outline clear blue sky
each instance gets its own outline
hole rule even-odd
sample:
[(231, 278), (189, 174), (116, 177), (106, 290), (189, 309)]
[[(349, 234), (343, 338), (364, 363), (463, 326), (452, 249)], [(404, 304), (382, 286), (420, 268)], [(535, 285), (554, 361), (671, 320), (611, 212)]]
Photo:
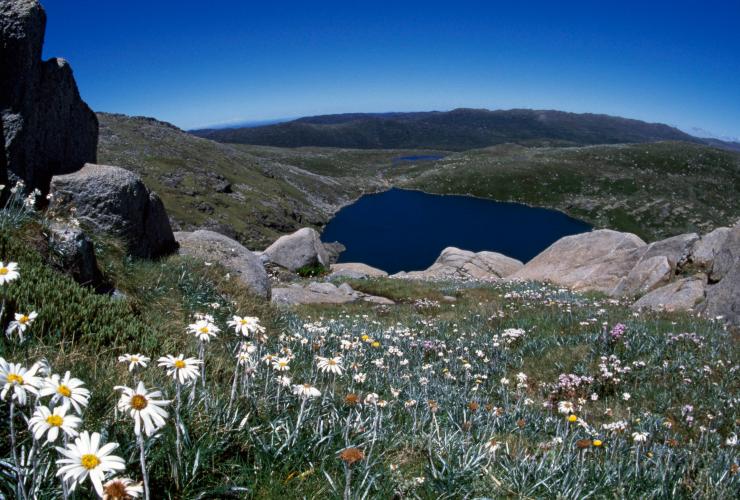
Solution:
[(242, 120), (256, 120), (342, 112), (442, 110), (460, 107), (510, 108), (515, 107), (559, 109), (578, 112), (599, 112), (704, 129), (721, 135), (740, 136), (740, 0), (644, 2), (593, 0), (585, 2), (403, 1), (288, 1), (42, 0), (49, 17), (44, 57), (61, 56), (72, 62), (83, 97), (95, 110), (154, 116), (185, 128)]

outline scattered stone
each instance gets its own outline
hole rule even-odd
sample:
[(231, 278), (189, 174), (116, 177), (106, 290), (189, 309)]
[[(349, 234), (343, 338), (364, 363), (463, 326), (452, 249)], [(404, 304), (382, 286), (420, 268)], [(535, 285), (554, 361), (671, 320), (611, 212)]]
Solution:
[(70, 65), (63, 59), (41, 60), (46, 22), (45, 12), (37, 0), (0, 1), (0, 95), (0, 112), (3, 146), (0, 150), (5, 159), (0, 164), (0, 179), (7, 179), (8, 171), (24, 181), (29, 188), (38, 188), (45, 192), (52, 176), (72, 172), (79, 169), (87, 162), (96, 162), (98, 131), (97, 117), (87, 105), (81, 100)]
[(646, 243), (634, 234), (604, 229), (586, 233), (568, 236), (560, 239), (530, 261), (521, 269), (507, 277), (512, 279), (549, 282), (581, 291), (599, 291), (607, 294), (613, 291), (638, 262), (646, 248)]
[(422, 271), (400, 272), (391, 277), (398, 278), (426, 280), (497, 280), (510, 275), (523, 267), (522, 262), (495, 252), (483, 251), (477, 253), (453, 247), (448, 247), (443, 250), (438, 258), (428, 269)]
[(317, 231), (311, 228), (303, 228), (291, 234), (283, 236), (279, 238), (263, 252), (270, 262), (293, 271), (306, 266), (322, 265), (327, 267), (330, 265), (329, 257)]
[(355, 279), (363, 279), (371, 277), (387, 277), (389, 274), (384, 271), (362, 263), (336, 263), (331, 265), (331, 273), (328, 278), (332, 279), (341, 277)]
[(635, 310), (647, 309), (657, 311), (691, 311), (704, 299), (706, 286), (706, 276), (702, 275), (695, 277), (685, 278), (656, 289), (645, 295), (630, 307)]
[(52, 202), (49, 210), (58, 213), (71, 214), (97, 231), (108, 233), (122, 239), (126, 245), (129, 254), (137, 257), (150, 258), (165, 255), (174, 251), (177, 247), (168, 218), (160, 198), (154, 193), (149, 191), (137, 175), (120, 167), (91, 164), (87, 163), (80, 171), (53, 177), (51, 183)]
[(54, 256), (53, 261), (66, 273), (72, 276), (78, 283), (98, 289), (104, 288), (103, 276), (98, 267), (93, 243), (81, 229), (65, 223), (55, 222), (50, 225), (49, 232), (49, 247)]
[(256, 295), (266, 298), (270, 298), (270, 284), (267, 273), (259, 257), (236, 241), (218, 233), (206, 230), (199, 230), (192, 232), (178, 232), (174, 234), (180, 246), (180, 253), (209, 262), (215, 262), (221, 265), (245, 284)]

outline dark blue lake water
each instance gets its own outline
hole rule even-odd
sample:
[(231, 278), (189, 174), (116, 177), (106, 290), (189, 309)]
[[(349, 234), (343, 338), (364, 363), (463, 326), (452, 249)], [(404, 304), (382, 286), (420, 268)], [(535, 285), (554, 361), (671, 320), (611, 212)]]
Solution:
[(393, 189), (386, 192), (364, 196), (355, 203), (340, 210), (324, 229), (321, 239), (326, 242), (339, 241), (348, 248), (340, 257), (340, 262), (362, 262), (391, 273), (424, 269), (431, 265), (446, 246), (453, 246), (472, 251), (495, 251), (526, 262), (563, 236), (590, 231), (591, 225), (554, 210), (530, 207), (522, 204), (498, 202), (463, 196), (442, 196), (407, 190)]

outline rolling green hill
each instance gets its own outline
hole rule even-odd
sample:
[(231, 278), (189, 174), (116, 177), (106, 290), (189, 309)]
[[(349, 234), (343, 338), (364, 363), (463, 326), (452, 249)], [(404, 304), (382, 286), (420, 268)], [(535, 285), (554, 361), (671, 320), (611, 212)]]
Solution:
[[(170, 125), (152, 119), (100, 114), (101, 132), (98, 160), (136, 170), (162, 197), (173, 221), (181, 228), (209, 227), (235, 237), (251, 248), (263, 248), (278, 236), (304, 226), (322, 227), (338, 209), (365, 193), (381, 191), (393, 186), (443, 194), (464, 194), (558, 209), (600, 227), (631, 231), (650, 241), (688, 231), (705, 232), (718, 226), (731, 224), (740, 218), (740, 154), (692, 143), (674, 141), (580, 147), (528, 147), (510, 144), (456, 153), (437, 150), (371, 150), (311, 147), (285, 148), (220, 143), (192, 136)], [(433, 154), (445, 157), (438, 161), (397, 162), (398, 157)]]
[(518, 109), (493, 111), (477, 109), (457, 109), (449, 112), (436, 112), (327, 115), (303, 118), (281, 124), (244, 128), (195, 130), (192, 134), (226, 143), (256, 144), (286, 147), (315, 146), (371, 149), (376, 148), (426, 148), (459, 151), (506, 143), (515, 143), (527, 146), (562, 146), (651, 142), (663, 140), (700, 141), (670, 126), (605, 115), (568, 113), (559, 111)]

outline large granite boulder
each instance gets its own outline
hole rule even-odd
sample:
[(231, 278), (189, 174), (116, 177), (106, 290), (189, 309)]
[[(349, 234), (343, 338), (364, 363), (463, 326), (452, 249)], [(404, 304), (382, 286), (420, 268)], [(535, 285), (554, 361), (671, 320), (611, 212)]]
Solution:
[(709, 287), (706, 294), (706, 300), (703, 309), (705, 315), (711, 317), (721, 316), (724, 320), (735, 328), (740, 329), (740, 260), (736, 260), (729, 270), (725, 274), (720, 282)]
[(307, 304), (342, 304), (361, 301), (369, 302), (381, 305), (394, 305), (393, 301), (384, 297), (369, 295), (352, 289), (347, 283), (337, 286), (328, 282), (319, 283), (315, 281), (306, 285), (296, 284), (291, 284), (287, 286), (278, 288), (277, 287), (272, 290), (272, 302), (277, 305), (287, 306)]
[(640, 260), (645, 260), (650, 259), (656, 256), (664, 256), (668, 261), (672, 269), (680, 268), (688, 262), (690, 258), (691, 252), (694, 246), (700, 239), (696, 233), (687, 233), (651, 243), (650, 242)]
[(175, 237), (180, 246), (180, 254), (191, 256), (207, 262), (216, 262), (232, 273), (254, 293), (262, 297), (269, 298), (271, 294), (270, 283), (267, 273), (258, 256), (253, 253), (236, 241), (221, 234), (206, 230), (199, 230), (192, 232), (176, 232)]
[(723, 280), (725, 276), (729, 273), (740, 260), (740, 223), (730, 228), (721, 246), (716, 252), (710, 276), (711, 281), (718, 281)]
[(280, 237), (262, 253), (262, 257), (272, 263), (293, 271), (308, 266), (320, 265), (328, 267), (330, 263), (330, 259), (317, 231), (311, 228), (303, 228), (291, 234)]
[(535, 281), (545, 281), (583, 291), (597, 291), (610, 294), (626, 275), (627, 276), (643, 255), (647, 244), (634, 234), (604, 229), (586, 233), (568, 236), (560, 239), (530, 261), (521, 269), (507, 278), (512, 279)]
[(148, 190), (142, 181), (136, 174), (119, 167), (91, 164), (86, 164), (80, 171), (69, 174), (52, 177), (50, 190), (52, 197), (50, 209), (53, 213), (74, 215), (80, 222), (96, 231), (107, 233), (122, 239), (130, 255), (146, 258), (157, 257), (173, 252), (177, 247), (165, 209), (159, 197)]
[(362, 279), (376, 277), (384, 277), (388, 276), (387, 272), (373, 267), (363, 263), (336, 263), (331, 265), (331, 274), (329, 275), (329, 279), (342, 277), (354, 279)]
[(464, 250), (454, 247), (446, 247), (434, 263), (428, 269), (421, 271), (402, 272), (391, 276), (397, 278), (428, 280), (498, 280), (511, 274), (522, 268), (522, 262), (499, 253), (487, 251), (475, 252)]
[(701, 237), (694, 245), (691, 252), (691, 262), (695, 265), (711, 273), (716, 255), (721, 251), (731, 231), (729, 227), (720, 227)]
[(6, 169), (17, 178), (23, 179), (28, 187), (47, 191), (51, 176), (72, 172), (79, 169), (87, 162), (96, 162), (98, 123), (96, 116), (81, 99), (69, 64), (63, 59), (41, 60), (46, 20), (45, 12), (36, 0), (0, 0), (0, 93), (0, 114), (2, 129), (2, 151), (4, 159), (0, 164), (0, 181), (8, 177)]
[(670, 282), (674, 269), (669, 260), (666, 256), (660, 255), (647, 258), (642, 258), (619, 283), (609, 295), (616, 296), (629, 295), (627, 296), (641, 295)]
[(664, 311), (668, 312), (679, 311), (690, 311), (694, 310), (696, 306), (702, 302), (705, 296), (706, 282), (706, 276), (693, 276), (695, 277), (684, 278), (656, 289), (646, 294), (631, 306), (632, 309), (637, 310), (646, 309), (656, 311)]

